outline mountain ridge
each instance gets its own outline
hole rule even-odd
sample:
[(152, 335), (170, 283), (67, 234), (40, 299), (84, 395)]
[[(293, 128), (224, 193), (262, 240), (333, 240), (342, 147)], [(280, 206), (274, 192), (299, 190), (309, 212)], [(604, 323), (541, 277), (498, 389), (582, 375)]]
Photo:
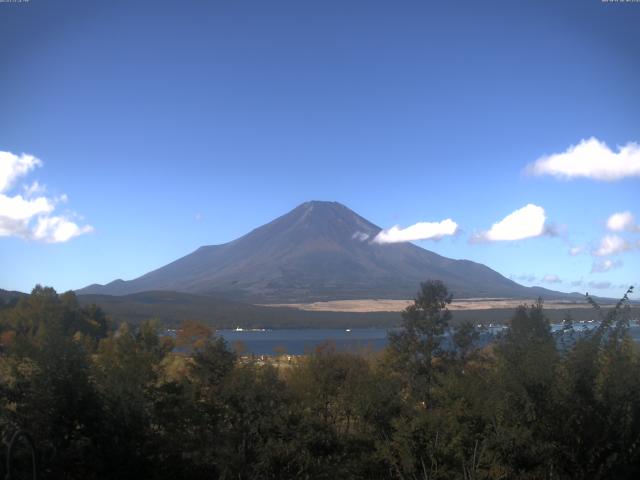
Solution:
[(119, 279), (104, 285), (93, 284), (77, 291), (81, 294), (125, 295), (153, 290), (163, 290), (215, 296), (236, 301), (256, 303), (306, 302), (328, 300), (377, 298), (402, 299), (413, 298), (420, 282), (432, 278), (442, 280), (457, 298), (482, 297), (528, 298), (540, 296), (547, 298), (575, 298), (574, 294), (556, 292), (540, 287), (524, 287), (482, 264), (468, 260), (451, 259), (410, 243), (378, 244), (371, 241), (382, 229), (338, 202), (310, 201), (232, 241), (223, 244), (202, 246), (191, 253), (168, 264), (129, 281)]

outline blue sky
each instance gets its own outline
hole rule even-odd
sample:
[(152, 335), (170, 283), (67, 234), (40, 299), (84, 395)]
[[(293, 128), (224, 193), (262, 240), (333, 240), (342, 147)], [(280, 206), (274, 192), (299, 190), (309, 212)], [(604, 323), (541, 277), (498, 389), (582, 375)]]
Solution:
[[(7, 217), (16, 216), (16, 195), (26, 202), (47, 199), (39, 214), (9, 225), (0, 201), (0, 288), (28, 291), (38, 282), (63, 290), (135, 277), (206, 245), (227, 242), (311, 199), (340, 201), (383, 228), (452, 219), (458, 226), (456, 235), (415, 242), (442, 255), (479, 261), (523, 284), (615, 296), (637, 282), (640, 269), (640, 177), (635, 169), (640, 138), (640, 3), (604, 3), (599, 0), (411, 2), (365, 1), (183, 1), (177, 2), (32, 0), (26, 3), (0, 4), (0, 149), (14, 168), (30, 154), (41, 161), (3, 187), (0, 168), (0, 193)], [(539, 234), (522, 239), (497, 240), (488, 233), (494, 223), (530, 204), (544, 209), (545, 223)], [(603, 180), (596, 168), (581, 176), (567, 169), (589, 160), (596, 165), (631, 167), (614, 179)], [(575, 154), (561, 156), (532, 175), (531, 164), (594, 138)], [(617, 232), (607, 228), (607, 219), (617, 211), (631, 214)]]

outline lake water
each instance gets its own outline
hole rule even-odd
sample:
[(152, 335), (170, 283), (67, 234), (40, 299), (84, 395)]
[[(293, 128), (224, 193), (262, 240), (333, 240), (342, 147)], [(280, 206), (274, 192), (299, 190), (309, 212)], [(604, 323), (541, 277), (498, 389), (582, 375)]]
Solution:
[(247, 353), (252, 353), (258, 355), (273, 355), (277, 350), (282, 349), (288, 354), (299, 355), (311, 352), (319, 345), (328, 341), (334, 343), (337, 349), (343, 351), (355, 351), (366, 349), (377, 351), (385, 347), (387, 343), (387, 329), (372, 328), (370, 329), (353, 329), (349, 331), (342, 329), (282, 329), (258, 331), (248, 330), (243, 331), (229, 330), (217, 330), (216, 333), (220, 335), (228, 342), (229, 346), (233, 346), (234, 342), (243, 342)]
[[(216, 333), (222, 336), (232, 348), (235, 342), (242, 342), (246, 353), (258, 355), (272, 355), (279, 351), (295, 355), (307, 354), (324, 342), (332, 342), (338, 350), (355, 352), (365, 350), (379, 351), (387, 345), (387, 339), (388, 329), (374, 328), (367, 329), (285, 329), (263, 330), (218, 330)], [(487, 328), (481, 335), (481, 343), (485, 344), (492, 340), (504, 328), (498, 327)], [(576, 324), (574, 328), (574, 335), (579, 335), (581, 331), (586, 331), (596, 327), (597, 323), (586, 323), (584, 324)], [(640, 341), (640, 326), (635, 325), (630, 327), (630, 332), (635, 341)], [(564, 328), (560, 325), (552, 325), (552, 331), (557, 332)]]

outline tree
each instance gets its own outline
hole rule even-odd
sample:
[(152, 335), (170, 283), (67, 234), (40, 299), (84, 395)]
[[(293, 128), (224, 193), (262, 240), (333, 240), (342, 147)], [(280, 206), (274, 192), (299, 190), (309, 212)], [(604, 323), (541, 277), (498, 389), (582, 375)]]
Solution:
[(196, 351), (200, 350), (206, 346), (206, 344), (212, 340), (214, 336), (213, 330), (204, 324), (191, 320), (187, 320), (182, 322), (178, 329), (175, 342), (177, 347), (186, 354), (191, 354)]
[(640, 358), (638, 350), (628, 332), (630, 313), (628, 296), (633, 292), (630, 288), (620, 301), (605, 314), (597, 303), (591, 298), (587, 298), (600, 318), (600, 325), (590, 333), (581, 337), (567, 354), (561, 373), (562, 410), (563, 418), (556, 435), (561, 444), (559, 465), (567, 476), (578, 479), (605, 478), (634, 478), (640, 475), (640, 397)]
[(466, 360), (473, 348), (475, 342), (477, 342), (479, 335), (472, 322), (465, 322), (455, 328), (452, 339), (456, 355), (463, 362)]
[(143, 477), (145, 470), (151, 468), (159, 452), (157, 432), (161, 429), (164, 419), (155, 418), (153, 406), (160, 380), (162, 361), (173, 348), (172, 342), (159, 336), (159, 324), (154, 321), (147, 321), (136, 329), (124, 324), (109, 337), (101, 341), (92, 366), (93, 378), (102, 401), (105, 421), (100, 430), (94, 433), (104, 458), (118, 458), (118, 462), (104, 462), (103, 467), (109, 475), (120, 476), (126, 475)]
[(75, 293), (69, 292), (59, 295), (53, 288), (37, 285), (32, 291), (31, 295), (21, 298), (14, 307), (3, 312), (1, 330), (16, 332), (19, 341), (37, 342), (45, 336), (53, 332), (69, 337), (78, 334), (92, 341), (94, 348), (98, 340), (105, 338), (109, 330), (109, 321), (102, 309), (95, 305), (81, 307), (78, 303)]
[(1, 327), (4, 347), (0, 357), (0, 382), (3, 386), (4, 405), (0, 414), (0, 429), (6, 434), (19, 428), (29, 431), (34, 438), (41, 456), (48, 460), (43, 467), (47, 478), (90, 478), (97, 452), (93, 439), (94, 433), (100, 430), (102, 412), (99, 397), (91, 380), (90, 367), (93, 342), (85, 342), (83, 331), (88, 335), (100, 335), (91, 327), (91, 320), (107, 318), (79, 307), (73, 294), (58, 295), (53, 289), (37, 286), (30, 296), (23, 298), (9, 310), (2, 313)]
[(407, 307), (402, 313), (402, 326), (400, 331), (389, 333), (389, 354), (392, 368), (403, 376), (410, 391), (424, 402), (429, 402), (434, 373), (433, 358), (442, 355), (441, 344), (442, 338), (449, 325), (451, 313), (446, 307), (452, 302), (452, 297), (443, 283), (438, 280), (429, 280), (421, 284), (421, 288), (413, 304)]
[(216, 389), (227, 375), (232, 371), (237, 359), (236, 354), (228, 350), (225, 340), (221, 337), (217, 337), (206, 342), (194, 354), (191, 375), (203, 390), (209, 392)]
[(494, 426), (493, 446), (498, 456), (496, 462), (501, 463), (510, 476), (532, 475), (536, 478), (551, 475), (558, 468), (555, 461), (556, 445), (553, 433), (561, 420), (558, 413), (558, 373), (560, 358), (550, 328), (550, 324), (543, 311), (543, 303), (541, 299), (531, 306), (520, 305), (516, 310), (507, 333), (495, 349), (497, 357), (497, 367), (493, 381)]

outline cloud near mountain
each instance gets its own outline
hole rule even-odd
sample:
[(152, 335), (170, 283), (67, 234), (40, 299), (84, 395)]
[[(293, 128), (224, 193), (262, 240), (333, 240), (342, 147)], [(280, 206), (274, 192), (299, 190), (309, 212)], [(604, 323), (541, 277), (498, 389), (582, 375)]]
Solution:
[(563, 281), (557, 276), (559, 275), (551, 274), (547, 274), (542, 278), (542, 282), (546, 283), (551, 284), (561, 283)]
[(471, 242), (478, 242), (513, 241), (537, 237), (552, 233), (546, 223), (546, 217), (545, 210), (541, 207), (533, 204), (529, 204), (506, 216), (501, 220), (493, 224), (489, 230), (478, 233), (473, 236)]
[(407, 242), (421, 240), (438, 240), (446, 236), (455, 235), (459, 229), (458, 224), (449, 218), (440, 222), (419, 222), (403, 229), (398, 226), (394, 226), (388, 229), (382, 230), (374, 237), (373, 242), (380, 244)]

